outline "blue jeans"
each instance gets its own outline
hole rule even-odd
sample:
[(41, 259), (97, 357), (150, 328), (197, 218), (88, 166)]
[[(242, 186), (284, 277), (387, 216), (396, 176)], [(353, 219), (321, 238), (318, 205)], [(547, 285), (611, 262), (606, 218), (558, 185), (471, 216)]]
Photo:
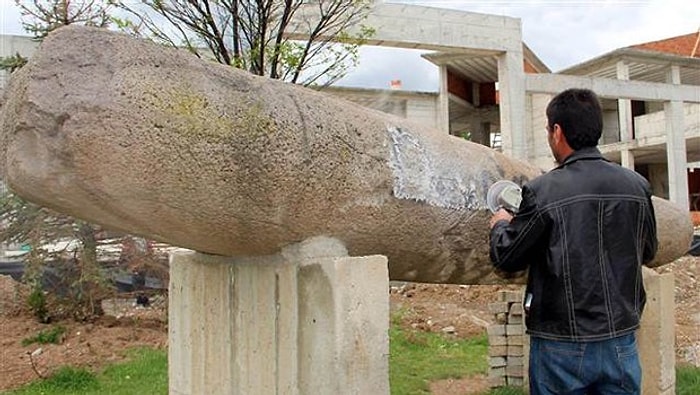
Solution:
[(529, 375), (531, 395), (558, 395), (569, 394), (573, 395), (616, 394), (641, 394), (641, 371), (635, 335), (631, 334), (607, 340), (592, 342), (570, 342), (550, 340), (535, 337), (531, 338)]

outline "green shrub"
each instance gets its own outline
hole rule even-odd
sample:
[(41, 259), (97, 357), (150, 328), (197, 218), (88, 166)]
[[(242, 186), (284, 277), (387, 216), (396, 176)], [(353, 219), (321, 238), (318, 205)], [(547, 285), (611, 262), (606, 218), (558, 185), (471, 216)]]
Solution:
[(42, 289), (40, 284), (38, 282), (33, 288), (31, 293), (29, 295), (27, 301), (31, 311), (38, 320), (42, 323), (48, 323), (50, 319), (48, 311), (47, 304), (46, 295)]
[(35, 336), (23, 339), (22, 341), (22, 345), (25, 346), (35, 343), (42, 344), (60, 344), (63, 340), (62, 336), (66, 331), (64, 327), (60, 326), (56, 326), (49, 329), (38, 332)]

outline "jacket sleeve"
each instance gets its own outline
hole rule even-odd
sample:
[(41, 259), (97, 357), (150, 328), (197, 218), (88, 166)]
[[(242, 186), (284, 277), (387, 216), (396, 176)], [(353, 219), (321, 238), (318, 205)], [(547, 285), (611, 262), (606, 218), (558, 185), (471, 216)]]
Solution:
[(646, 264), (652, 261), (656, 254), (658, 246), (656, 222), (655, 213), (652, 200), (649, 192), (648, 191), (647, 208), (645, 211), (644, 226), (642, 237), (643, 237), (643, 264)]
[(516, 272), (526, 269), (530, 263), (527, 257), (532, 255), (529, 250), (539, 241), (546, 228), (542, 215), (538, 209), (534, 193), (525, 185), (522, 191), (522, 201), (518, 212), (509, 223), (505, 220), (497, 222), (491, 230), (490, 235), (490, 256), (492, 263), (497, 269), (507, 272)]

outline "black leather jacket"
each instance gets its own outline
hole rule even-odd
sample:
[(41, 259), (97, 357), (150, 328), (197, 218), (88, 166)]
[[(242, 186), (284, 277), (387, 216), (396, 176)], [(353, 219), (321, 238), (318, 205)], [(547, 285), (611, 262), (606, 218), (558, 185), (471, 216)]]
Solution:
[(529, 334), (547, 339), (571, 341), (596, 341), (624, 335), (638, 328), (646, 297), (642, 281), (642, 265), (652, 259), (657, 250), (656, 226), (649, 185), (647, 181), (637, 173), (605, 160), (596, 148), (586, 148), (573, 153), (558, 167), (523, 186), (523, 198), (519, 212), (511, 222), (499, 221), (492, 229), (490, 235), (490, 253), (492, 262), (498, 269), (511, 272), (529, 269), (526, 297), (531, 293), (532, 298), (526, 320)]

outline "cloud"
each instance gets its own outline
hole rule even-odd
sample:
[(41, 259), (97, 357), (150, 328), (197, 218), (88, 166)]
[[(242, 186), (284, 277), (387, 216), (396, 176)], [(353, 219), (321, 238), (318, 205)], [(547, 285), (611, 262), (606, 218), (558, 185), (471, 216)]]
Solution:
[(401, 80), (403, 90), (428, 91), (436, 91), (438, 87), (439, 72), (437, 66), (419, 56), (428, 51), (370, 46), (366, 46), (360, 49), (360, 64), (352, 73), (340, 81), (337, 85), (382, 89), (388, 89), (391, 80)]
[(26, 35), (21, 25), (21, 15), (18, 8), (13, 2), (2, 0), (0, 0), (0, 34), (7, 35)]

